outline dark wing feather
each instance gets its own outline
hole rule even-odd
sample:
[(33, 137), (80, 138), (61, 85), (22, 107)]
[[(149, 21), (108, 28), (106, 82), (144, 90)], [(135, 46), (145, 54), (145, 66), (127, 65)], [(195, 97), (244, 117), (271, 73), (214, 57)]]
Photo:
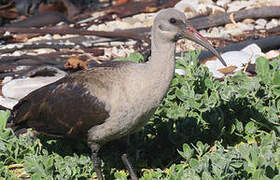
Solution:
[(87, 137), (87, 131), (93, 126), (101, 124), (109, 117), (109, 113), (105, 109), (105, 104), (96, 97), (89, 94), (89, 93), (82, 82), (74, 82), (71, 77), (68, 76), (61, 79), (56, 82), (41, 88), (31, 93), (20, 101), (14, 108), (14, 125), (26, 128), (30, 127), (41, 133), (51, 136), (59, 136), (73, 138)]

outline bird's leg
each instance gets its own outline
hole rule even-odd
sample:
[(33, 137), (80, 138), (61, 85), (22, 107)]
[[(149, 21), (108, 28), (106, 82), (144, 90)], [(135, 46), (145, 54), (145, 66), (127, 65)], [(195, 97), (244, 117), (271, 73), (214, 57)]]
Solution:
[(92, 142), (87, 143), (89, 144), (92, 152), (91, 158), (94, 165), (94, 169), (97, 175), (98, 180), (103, 180), (103, 176), (101, 170), (101, 160), (99, 156), (98, 157), (98, 152), (100, 148), (100, 145), (97, 144)]
[(98, 157), (98, 152), (93, 152), (91, 157), (94, 164), (94, 169), (97, 175), (98, 180), (103, 180), (103, 176), (101, 170), (101, 160), (99, 156)]
[(122, 160), (125, 166), (129, 173), (132, 180), (138, 180), (138, 179), (134, 171), (131, 163), (129, 162), (127, 154), (128, 154), (129, 145), (130, 141), (130, 136), (127, 136), (126, 141), (126, 153), (124, 153), (121, 157)]
[(138, 180), (138, 179), (135, 173), (131, 164), (128, 159), (127, 154), (126, 153), (122, 155), (121, 158), (125, 166), (129, 173), (132, 180)]

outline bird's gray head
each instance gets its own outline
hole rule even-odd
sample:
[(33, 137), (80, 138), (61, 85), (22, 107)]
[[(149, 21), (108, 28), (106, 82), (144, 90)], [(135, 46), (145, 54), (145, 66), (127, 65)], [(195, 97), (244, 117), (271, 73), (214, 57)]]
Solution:
[(175, 41), (181, 38), (182, 31), (185, 30), (186, 24), (187, 24), (187, 20), (184, 14), (184, 13), (172, 8), (168, 9), (165, 9), (160, 11), (155, 18), (153, 26), (153, 28), (155, 28), (158, 34), (161, 34), (161, 37), (167, 40), (171, 41)]
[(217, 56), (222, 63), (222, 64), (226, 66), (226, 64), (222, 57), (219, 54), (206, 39), (203, 38), (195, 29), (186, 18), (183, 12), (181, 12), (173, 8), (168, 8), (170, 9), (165, 9), (160, 11), (155, 18), (153, 26), (153, 35), (155, 35), (156, 33), (157, 38), (161, 38), (165, 41), (171, 41), (175, 42), (181, 38), (185, 38), (195, 42), (203, 46), (209, 50), (215, 55)]

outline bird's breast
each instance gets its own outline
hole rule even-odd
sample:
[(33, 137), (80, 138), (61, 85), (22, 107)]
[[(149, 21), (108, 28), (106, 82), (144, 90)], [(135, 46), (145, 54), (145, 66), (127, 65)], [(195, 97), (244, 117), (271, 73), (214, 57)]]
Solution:
[(144, 71), (139, 72), (135, 72), (127, 73), (125, 77), (123, 75), (122, 79), (113, 83), (118, 83), (118, 85), (115, 84), (109, 91), (107, 99), (110, 106), (110, 115), (108, 119), (102, 124), (98, 126), (92, 128), (89, 132), (89, 137), (94, 141), (104, 143), (109, 141), (115, 139), (131, 134), (141, 129), (154, 113), (156, 109), (159, 105), (166, 94), (167, 91), (173, 76), (173, 73), (165, 74), (161, 73), (153, 74), (155, 76), (151, 77)]

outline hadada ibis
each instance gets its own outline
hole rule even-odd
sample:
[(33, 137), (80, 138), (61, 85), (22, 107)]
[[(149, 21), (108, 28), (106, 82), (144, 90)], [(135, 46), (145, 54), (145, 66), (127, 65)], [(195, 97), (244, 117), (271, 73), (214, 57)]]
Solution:
[[(140, 130), (154, 113), (157, 108), (166, 94), (174, 75), (175, 65), (174, 55), (176, 41), (182, 38), (186, 38), (199, 44), (210, 50), (226, 66), (225, 62), (215, 49), (196, 31), (188, 21), (183, 13), (175, 9), (170, 8), (160, 11), (155, 18), (152, 28), (152, 42), (151, 57), (149, 61), (139, 64), (131, 62), (119, 61), (115, 61), (101, 65), (101, 66), (71, 74), (53, 83), (32, 92), (21, 100), (13, 109), (14, 125), (18, 127), (27, 128), (31, 128), (43, 134), (50, 136), (69, 138), (86, 141), (92, 152), (92, 160), (99, 180), (104, 179), (100, 169), (100, 159), (98, 155), (98, 151), (105, 143), (128, 135), (136, 132)], [(127, 162), (132, 179), (137, 179), (128, 161)], [(124, 161), (128, 160), (124, 157)]]

